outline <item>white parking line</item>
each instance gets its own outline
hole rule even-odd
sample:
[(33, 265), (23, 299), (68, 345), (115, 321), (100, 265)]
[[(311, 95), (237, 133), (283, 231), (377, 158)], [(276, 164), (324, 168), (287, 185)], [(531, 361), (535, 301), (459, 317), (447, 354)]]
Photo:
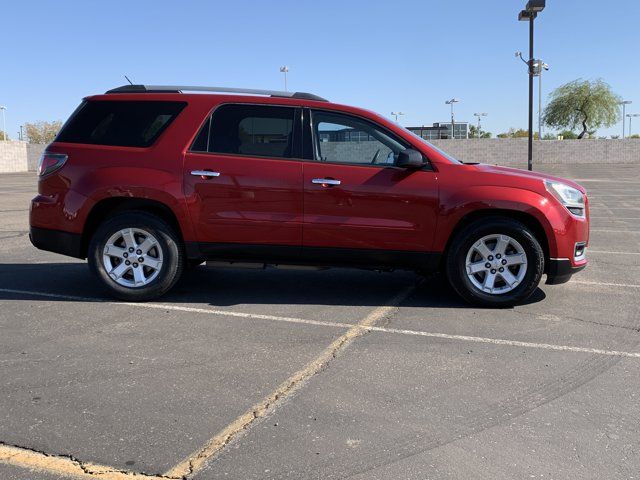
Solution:
[(640, 231), (620, 230), (599, 229), (592, 229), (589, 231), (593, 232), (604, 233), (621, 233), (636, 234), (640, 234)]
[[(1, 292), (29, 295), (78, 301), (84, 301), (108, 303), (144, 308), (157, 309), (197, 313), (219, 316), (227, 316), (290, 323), (303, 324), (348, 329), (352, 329), (354, 324), (349, 323), (312, 320), (299, 318), (228, 311), (202, 308), (149, 303), (107, 302), (103, 300), (90, 297), (85, 297), (62, 295), (44, 292), (10, 289), (0, 289)], [(522, 347), (540, 349), (594, 354), (635, 358), (640, 358), (640, 353), (565, 345), (561, 345), (519, 341), (515, 340), (459, 335), (384, 327), (372, 326), (361, 326), (360, 329), (384, 333), (439, 338), (469, 342)], [(640, 285), (581, 281), (572, 280), (571, 283), (589, 285), (596, 285), (622, 287), (640, 288)]]
[(640, 255), (640, 252), (631, 252), (611, 251), (604, 251), (594, 250), (588, 249), (588, 254), (594, 254), (592, 253), (599, 254), (609, 254), (628, 255)]
[(571, 284), (591, 285), (600, 286), (606, 286), (626, 288), (640, 288), (640, 285), (634, 284), (622, 284), (618, 283), (600, 282), (585, 281), (577, 280), (571, 280)]

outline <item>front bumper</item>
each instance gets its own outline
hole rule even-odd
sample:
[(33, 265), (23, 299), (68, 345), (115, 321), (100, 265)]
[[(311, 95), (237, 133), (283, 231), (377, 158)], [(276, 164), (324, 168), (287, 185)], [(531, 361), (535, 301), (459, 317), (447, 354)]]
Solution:
[(72, 257), (84, 259), (85, 257), (82, 246), (82, 236), (79, 234), (37, 227), (31, 226), (29, 236), (31, 242), (36, 248), (65, 255)]
[(548, 261), (546, 284), (554, 285), (568, 282), (571, 279), (572, 275), (582, 270), (586, 267), (587, 263), (585, 262), (582, 264), (574, 267), (569, 259), (553, 258)]

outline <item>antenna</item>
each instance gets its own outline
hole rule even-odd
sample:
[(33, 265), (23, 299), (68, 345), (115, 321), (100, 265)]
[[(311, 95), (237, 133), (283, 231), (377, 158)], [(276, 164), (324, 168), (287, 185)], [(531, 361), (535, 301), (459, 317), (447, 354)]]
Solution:
[(124, 75), (125, 79), (128, 81), (130, 85), (133, 85), (133, 82), (129, 79), (127, 75)]

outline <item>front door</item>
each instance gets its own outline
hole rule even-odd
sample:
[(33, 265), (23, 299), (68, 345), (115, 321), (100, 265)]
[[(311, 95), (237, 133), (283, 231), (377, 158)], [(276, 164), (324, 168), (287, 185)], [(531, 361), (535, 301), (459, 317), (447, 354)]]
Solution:
[(184, 168), (184, 187), (191, 218), (196, 230), (197, 240), (204, 252), (227, 251), (234, 248), (245, 256), (250, 246), (291, 246), (300, 249), (302, 237), (302, 162), (295, 160), (297, 146), (296, 131), (300, 129), (300, 110), (290, 107), (258, 105), (229, 104), (219, 106), (202, 128), (192, 147), (185, 157)]
[(428, 169), (401, 169), (394, 166), (398, 153), (409, 145), (382, 127), (356, 116), (326, 111), (312, 111), (312, 136), (315, 161), (304, 163), (304, 218), (303, 245), (308, 248), (317, 247), (328, 249), (355, 249), (369, 251), (381, 251), (382, 255), (398, 252), (430, 252), (434, 237), (438, 204), (438, 192), (435, 172)]

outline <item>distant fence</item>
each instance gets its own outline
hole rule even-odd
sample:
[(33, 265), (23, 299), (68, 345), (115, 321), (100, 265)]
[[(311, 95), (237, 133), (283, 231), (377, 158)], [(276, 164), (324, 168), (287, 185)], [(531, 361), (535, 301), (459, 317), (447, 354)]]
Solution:
[[(640, 163), (640, 139), (587, 139), (583, 140), (548, 140), (534, 141), (534, 164), (607, 164)], [(430, 142), (461, 161), (526, 167), (527, 161), (527, 139), (476, 139), (452, 140), (435, 140)], [(0, 141), (0, 173), (36, 171), (37, 162), (46, 145), (32, 144), (15, 141)], [(362, 142), (361, 148), (366, 148), (367, 142)], [(354, 142), (354, 148), (358, 142)]]
[[(640, 163), (640, 139), (585, 139), (581, 140), (537, 140), (533, 142), (533, 158), (535, 164), (607, 164)], [(527, 166), (527, 149), (528, 139), (524, 138), (517, 139), (476, 139), (454, 140), (435, 140), (430, 142), (461, 161), (487, 163), (493, 164)]]
[(40, 157), (46, 146), (39, 144), (30, 144), (26, 142), (14, 141), (0, 141), (0, 173), (19, 172), (35, 171)]

